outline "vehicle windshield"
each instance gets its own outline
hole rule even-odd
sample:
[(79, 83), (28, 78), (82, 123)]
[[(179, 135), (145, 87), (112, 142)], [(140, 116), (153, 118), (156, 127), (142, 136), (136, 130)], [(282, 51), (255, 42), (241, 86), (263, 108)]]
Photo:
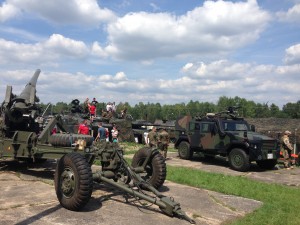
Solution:
[(250, 131), (249, 125), (248, 125), (246, 121), (239, 121), (233, 120), (230, 120), (226, 121), (222, 121), (222, 127), (224, 131)]

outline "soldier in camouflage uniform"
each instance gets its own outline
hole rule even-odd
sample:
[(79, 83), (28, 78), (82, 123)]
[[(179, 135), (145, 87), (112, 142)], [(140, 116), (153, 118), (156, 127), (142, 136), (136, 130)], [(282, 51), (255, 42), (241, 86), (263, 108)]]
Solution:
[(292, 169), (294, 167), (292, 166), (291, 165), (291, 153), (293, 150), (293, 148), (289, 141), (289, 135), (291, 135), (291, 132), (289, 131), (285, 131), (283, 136), (281, 137), (281, 141), (280, 150), (284, 158), (284, 167), (288, 169)]
[(164, 157), (166, 160), (167, 156), (168, 147), (170, 140), (169, 135), (165, 129), (164, 128), (159, 132), (158, 137), (158, 147), (161, 153)]
[(156, 127), (151, 128), (153, 129), (148, 133), (149, 142), (149, 146), (152, 147), (157, 147), (157, 136)]

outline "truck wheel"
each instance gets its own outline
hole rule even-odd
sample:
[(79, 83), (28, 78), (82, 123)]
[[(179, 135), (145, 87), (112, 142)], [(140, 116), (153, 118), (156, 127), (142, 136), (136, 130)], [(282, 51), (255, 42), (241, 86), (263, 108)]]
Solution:
[[(163, 156), (158, 152), (153, 155), (152, 156), (150, 160), (146, 166), (145, 171), (144, 173), (139, 174), (142, 178), (156, 188), (158, 188), (162, 186), (166, 178), (166, 164)], [(151, 151), (151, 148), (147, 147), (146, 147), (139, 149), (135, 154), (132, 161), (132, 167), (137, 167), (142, 165), (146, 159), (149, 153), (150, 155)]]
[(61, 205), (65, 208), (73, 211), (77, 211), (86, 205), (90, 198), (92, 193), (93, 185), (93, 181), (91, 167), (87, 162), (84, 156), (78, 153), (70, 153), (63, 156), (59, 161), (56, 168), (55, 175), (55, 189), (57, 197)]
[(238, 148), (234, 148), (229, 154), (229, 163), (231, 168), (238, 171), (244, 172), (249, 170), (250, 166), (249, 155), (243, 150)]
[(179, 144), (178, 149), (178, 153), (180, 158), (185, 159), (191, 159), (193, 155), (193, 151), (190, 148), (190, 144), (188, 142), (184, 141), (183, 141)]
[(256, 161), (257, 165), (262, 169), (267, 170), (273, 169), (277, 163), (277, 160), (275, 159), (271, 160), (262, 160)]

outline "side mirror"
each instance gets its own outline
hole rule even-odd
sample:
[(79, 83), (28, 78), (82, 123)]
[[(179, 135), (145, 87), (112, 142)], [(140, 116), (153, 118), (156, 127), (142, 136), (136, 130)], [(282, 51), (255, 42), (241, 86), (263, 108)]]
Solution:
[(255, 125), (252, 125), (251, 123), (250, 127), (251, 131), (255, 132)]

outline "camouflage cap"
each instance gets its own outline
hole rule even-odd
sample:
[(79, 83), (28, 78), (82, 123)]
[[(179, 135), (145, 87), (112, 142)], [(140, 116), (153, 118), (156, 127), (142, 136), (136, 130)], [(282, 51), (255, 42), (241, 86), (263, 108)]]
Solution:
[(291, 135), (291, 132), (287, 130), (283, 133), (286, 135)]

